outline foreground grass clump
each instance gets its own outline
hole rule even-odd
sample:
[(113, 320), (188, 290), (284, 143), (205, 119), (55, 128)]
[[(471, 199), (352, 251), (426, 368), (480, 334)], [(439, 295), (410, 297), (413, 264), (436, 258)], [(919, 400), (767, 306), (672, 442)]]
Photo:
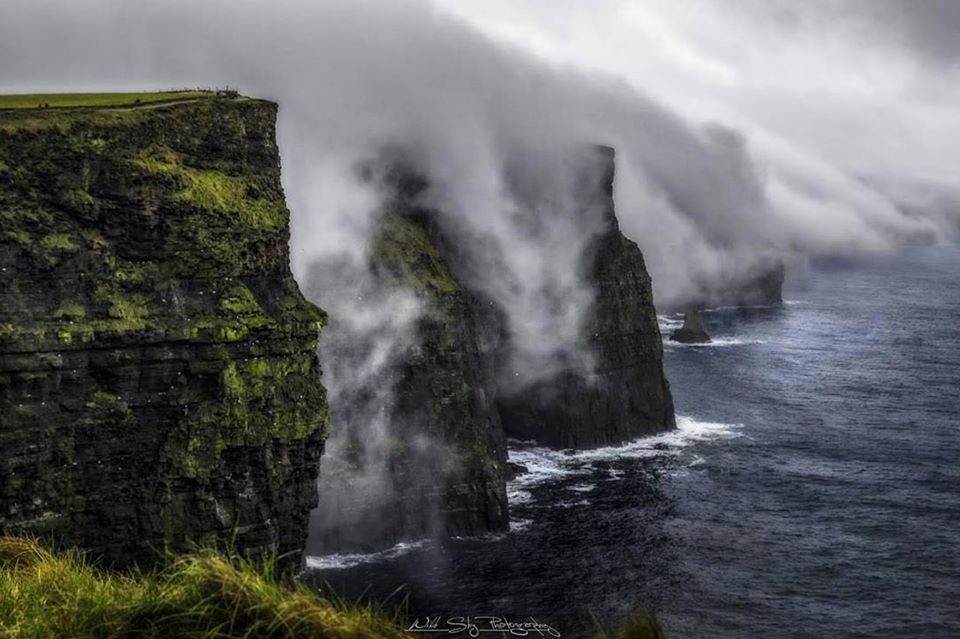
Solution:
[(0, 638), (15, 639), (125, 638), (129, 637), (211, 639), (295, 638), (306, 637), (329, 638), (405, 637), (397, 622), (372, 607), (359, 607), (323, 599), (305, 587), (284, 585), (270, 576), (270, 566), (260, 569), (241, 559), (229, 558), (208, 551), (172, 558), (164, 569), (150, 573), (108, 573), (95, 570), (77, 552), (52, 553), (31, 539), (0, 537)]
[(124, 106), (191, 99), (214, 95), (214, 91), (165, 91), (163, 92), (116, 93), (77, 93), (0, 95), (0, 109), (72, 108), (86, 107), (90, 108), (103, 107)]
[(599, 619), (594, 618), (595, 632), (595, 639), (668, 639), (655, 613), (642, 608), (637, 608), (617, 630), (608, 629)]

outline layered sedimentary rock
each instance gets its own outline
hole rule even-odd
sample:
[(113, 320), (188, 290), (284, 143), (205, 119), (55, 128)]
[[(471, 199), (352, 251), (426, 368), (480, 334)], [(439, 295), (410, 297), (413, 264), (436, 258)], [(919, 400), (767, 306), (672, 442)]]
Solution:
[(583, 343), (595, 356), (593, 368), (585, 373), (580, 370), (562, 371), (550, 378), (519, 389), (501, 385), (496, 402), (507, 436), (557, 447), (588, 448), (618, 443), (673, 428), (675, 424), (672, 396), (663, 368), (663, 346), (652, 295), (651, 282), (639, 247), (621, 233), (615, 212), (613, 194), (615, 171), (614, 149), (596, 146), (585, 153), (584, 214), (602, 216), (602, 229), (589, 246), (583, 261), (583, 278), (595, 291), (593, 306), (586, 311), (582, 334)]
[[(309, 547), (311, 552), (377, 549), (408, 538), (473, 535), (506, 529), (508, 520), (505, 488), (506, 442), (498, 416), (486, 388), (478, 346), (477, 325), (468, 291), (454, 278), (438, 248), (431, 219), (435, 213), (415, 205), (418, 181), (411, 176), (394, 176), (388, 187), (393, 193), (382, 213), (370, 256), (374, 287), (363, 295), (384, 295), (384, 291), (402, 291), (414, 296), (419, 307), (407, 344), (381, 369), (360, 381), (333, 406), (335, 429), (336, 448), (321, 472), (321, 502), (316, 514)], [(342, 361), (368, 362), (375, 343), (367, 344), (363, 335), (343, 335), (335, 325), (332, 338)]]
[(288, 553), (285, 563), (295, 565), (305, 540), (308, 514), (316, 499), (316, 476), (327, 423), (327, 407), (315, 348), (324, 314), (302, 297), (288, 266), (289, 216), (281, 190), (279, 157), (274, 137), (276, 105), (258, 100), (217, 98), (153, 109), (21, 111), (0, 114), (0, 530), (50, 535), (64, 544), (87, 549), (110, 564), (150, 563), (162, 549), (228, 542), (251, 557)]

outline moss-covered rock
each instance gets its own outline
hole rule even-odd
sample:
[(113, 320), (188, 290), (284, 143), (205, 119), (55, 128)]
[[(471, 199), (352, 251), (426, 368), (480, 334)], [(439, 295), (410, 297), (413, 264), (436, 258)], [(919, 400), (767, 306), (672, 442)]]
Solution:
[(255, 100), (210, 97), (189, 103), (142, 109), (27, 110), (0, 112), (0, 411), (0, 529), (52, 535), (119, 564), (152, 560), (163, 547), (229, 541), (246, 554), (291, 553), (295, 562), (305, 540), (307, 516), (316, 499), (315, 479), (327, 425), (327, 406), (315, 349), (325, 314), (303, 298), (289, 270), (289, 228), (275, 137), (276, 104)]

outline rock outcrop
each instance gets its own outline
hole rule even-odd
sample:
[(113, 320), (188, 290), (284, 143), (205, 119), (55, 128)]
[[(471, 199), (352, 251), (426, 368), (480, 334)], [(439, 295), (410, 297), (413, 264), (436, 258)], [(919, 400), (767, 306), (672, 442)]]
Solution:
[(555, 447), (588, 448), (614, 444), (671, 429), (675, 424), (673, 401), (663, 367), (663, 347), (652, 296), (651, 282), (639, 247), (621, 233), (615, 212), (613, 194), (615, 171), (614, 149), (596, 146), (587, 155), (584, 214), (601, 215), (604, 228), (594, 239), (584, 258), (584, 279), (596, 291), (593, 306), (587, 311), (582, 332), (584, 344), (595, 356), (595, 368), (586, 375), (581, 371), (565, 371), (530, 386), (517, 389), (500, 386), (496, 402), (507, 436)]
[(702, 315), (697, 309), (690, 309), (685, 313), (683, 326), (675, 331), (670, 335), (670, 340), (682, 343), (710, 343), (711, 339), (704, 326)]
[(274, 104), (252, 99), (214, 98), (155, 108), (0, 112), (0, 529), (5, 532), (30, 532), (86, 549), (109, 564), (151, 563), (164, 548), (182, 549), (194, 544), (232, 543), (251, 558), (286, 552), (285, 565), (297, 565), (306, 535), (308, 514), (316, 500), (316, 477), (327, 424), (327, 408), (315, 346), (325, 314), (302, 297), (288, 266), (289, 217), (281, 187)]

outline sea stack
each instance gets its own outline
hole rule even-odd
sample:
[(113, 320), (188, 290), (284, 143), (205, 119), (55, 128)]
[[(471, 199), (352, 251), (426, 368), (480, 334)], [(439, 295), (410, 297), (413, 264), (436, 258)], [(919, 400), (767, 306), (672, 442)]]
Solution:
[(690, 309), (685, 313), (683, 326), (672, 333), (669, 340), (682, 343), (710, 343), (711, 339), (705, 329), (703, 322), (702, 314), (697, 309)]
[[(370, 260), (374, 285), (363, 295), (381, 295), (388, 290), (404, 290), (416, 299), (422, 308), (410, 339), (382, 369), (347, 391), (333, 385), (333, 420), (336, 430), (321, 473), (319, 506), (315, 511), (307, 549), (312, 553), (375, 551), (409, 538), (473, 536), (508, 530), (506, 483), (507, 442), (487, 384), (479, 347), (478, 322), (470, 293), (452, 273), (443, 252), (435, 221), (439, 212), (420, 206), (416, 197), (429, 186), (428, 180), (396, 159), (385, 167), (384, 188), (388, 195), (374, 237)], [(328, 345), (338, 361), (362, 366), (371, 356), (371, 348), (382, 349), (383, 338), (366, 343), (362, 336), (336, 326), (328, 334)], [(311, 277), (318, 290), (307, 289), (319, 298), (327, 293), (322, 289), (324, 265), (319, 264)], [(379, 393), (390, 400), (380, 405), (373, 399)]]
[[(652, 283), (639, 247), (622, 233), (616, 215), (614, 198), (615, 152), (612, 147), (588, 146), (579, 157), (584, 172), (579, 189), (584, 215), (600, 216), (603, 228), (588, 246), (582, 265), (584, 279), (595, 292), (594, 303), (585, 313), (581, 344), (597, 356), (592, 371), (564, 370), (547, 379), (517, 388), (503, 382), (497, 389), (497, 405), (504, 430), (509, 437), (555, 448), (586, 449), (613, 445), (675, 428), (673, 400), (663, 366), (663, 348), (653, 300)], [(502, 371), (498, 376), (501, 381), (510, 379), (508, 371)]]

